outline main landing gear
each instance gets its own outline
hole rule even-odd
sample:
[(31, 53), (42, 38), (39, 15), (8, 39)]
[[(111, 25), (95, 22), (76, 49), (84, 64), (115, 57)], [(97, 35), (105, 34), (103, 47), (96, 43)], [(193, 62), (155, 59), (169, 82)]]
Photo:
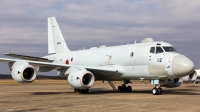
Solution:
[(120, 86), (118, 86), (118, 92), (132, 92), (132, 87), (130, 86), (127, 87), (126, 84), (131, 83), (130, 80), (124, 80), (124, 84), (123, 84)]
[(90, 92), (89, 91), (89, 89), (78, 89), (74, 88), (74, 93), (78, 93), (82, 94)]
[(124, 80), (124, 84), (123, 84), (120, 86), (118, 86), (118, 89), (116, 89), (113, 83), (111, 82), (113, 81), (108, 81), (108, 82), (113, 89), (114, 91), (123, 92), (132, 92), (132, 87), (130, 86), (127, 87), (126, 84), (131, 83), (130, 80)]
[(122, 86), (118, 86), (118, 92), (132, 92), (132, 87), (130, 86), (127, 87), (122, 84)]

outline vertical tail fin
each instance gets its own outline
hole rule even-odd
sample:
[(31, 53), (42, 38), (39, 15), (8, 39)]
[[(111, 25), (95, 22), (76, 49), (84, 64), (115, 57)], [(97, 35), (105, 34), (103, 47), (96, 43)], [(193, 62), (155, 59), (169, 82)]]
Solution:
[(59, 53), (68, 52), (70, 51), (67, 46), (64, 39), (59, 27), (55, 18), (56, 17), (52, 17), (48, 18), (48, 54), (55, 53)]

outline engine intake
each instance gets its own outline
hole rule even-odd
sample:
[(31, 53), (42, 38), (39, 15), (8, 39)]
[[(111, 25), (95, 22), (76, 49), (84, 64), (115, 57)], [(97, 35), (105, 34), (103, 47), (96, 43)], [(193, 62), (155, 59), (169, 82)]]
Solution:
[(68, 76), (68, 80), (67, 78), (69, 84), (74, 88), (81, 89), (86, 89), (91, 87), (92, 86), (93, 86), (95, 79), (93, 74), (85, 69), (77, 69), (73, 70)]
[(184, 77), (183, 78), (183, 82), (186, 83), (195, 81), (197, 78), (197, 71), (196, 70), (194, 71), (190, 74)]
[(24, 79), (29, 80), (33, 77), (34, 73), (34, 69), (32, 68), (25, 68), (23, 73), (23, 77)]
[(12, 70), (11, 74), (13, 79), (18, 82), (23, 83), (29, 83), (33, 82), (36, 78), (37, 74), (36, 75), (36, 71), (34, 67), (25, 62), (15, 62), (12, 67)]

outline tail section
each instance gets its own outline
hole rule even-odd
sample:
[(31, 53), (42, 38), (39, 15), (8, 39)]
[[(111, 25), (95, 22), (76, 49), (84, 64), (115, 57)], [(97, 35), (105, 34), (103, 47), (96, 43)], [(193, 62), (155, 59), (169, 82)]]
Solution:
[(48, 19), (48, 54), (57, 53), (69, 52), (70, 51), (67, 46), (64, 39), (59, 27), (55, 18), (56, 17), (51, 17), (49, 18)]

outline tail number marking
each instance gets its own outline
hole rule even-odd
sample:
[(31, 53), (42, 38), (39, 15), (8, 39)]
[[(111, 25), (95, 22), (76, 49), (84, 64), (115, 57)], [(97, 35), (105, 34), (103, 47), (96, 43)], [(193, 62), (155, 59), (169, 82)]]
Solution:
[(61, 44), (61, 42), (57, 42), (57, 45)]
[(158, 58), (157, 61), (158, 62), (162, 62), (162, 58)]

